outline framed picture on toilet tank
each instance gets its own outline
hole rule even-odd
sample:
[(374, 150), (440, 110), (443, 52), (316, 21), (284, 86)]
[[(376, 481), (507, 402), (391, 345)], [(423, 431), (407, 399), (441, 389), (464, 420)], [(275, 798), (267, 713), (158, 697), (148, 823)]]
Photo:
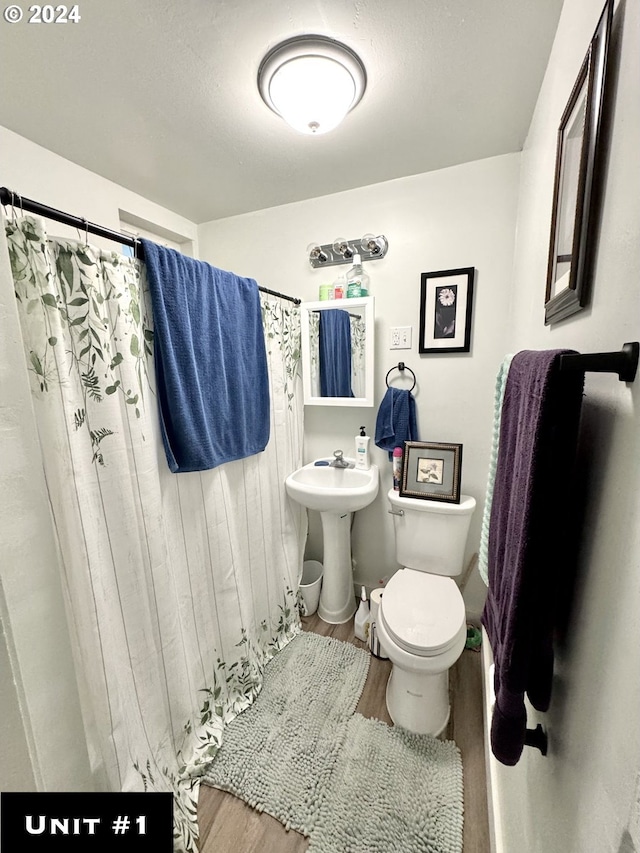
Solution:
[(405, 441), (404, 443), (400, 489), (400, 496), (456, 503), (460, 503), (462, 444), (439, 443), (415, 441)]
[(545, 325), (553, 325), (578, 311), (586, 305), (588, 296), (587, 280), (590, 262), (589, 251), (592, 244), (594, 212), (593, 198), (596, 172), (598, 139), (600, 130), (609, 36), (611, 25), (613, 0), (607, 1), (561, 118), (557, 138), (554, 189), (545, 299)]
[(474, 277), (475, 268), (460, 268), (449, 270), (421, 273), (421, 284), (419, 351), (421, 354), (469, 352), (470, 348)]

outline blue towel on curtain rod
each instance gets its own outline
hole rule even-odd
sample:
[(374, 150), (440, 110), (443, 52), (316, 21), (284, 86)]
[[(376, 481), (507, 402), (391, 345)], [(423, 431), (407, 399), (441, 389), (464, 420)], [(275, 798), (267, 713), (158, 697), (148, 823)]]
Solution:
[(412, 393), (408, 390), (389, 387), (380, 405), (377, 415), (375, 433), (375, 444), (382, 449), (388, 451), (390, 460), (392, 456), (392, 452), (395, 447), (403, 447), (405, 441), (413, 441), (418, 440), (415, 399)]
[(142, 239), (152, 301), (154, 324), (154, 351), (161, 430), (168, 466), (173, 473), (205, 470), (261, 452), (266, 448), (270, 432), (270, 402), (267, 362), (258, 286), (255, 280), (241, 277)]
[(351, 383), (352, 365), (351, 332), (349, 313), (341, 308), (320, 311), (319, 337), (320, 393), (322, 397), (353, 397)]

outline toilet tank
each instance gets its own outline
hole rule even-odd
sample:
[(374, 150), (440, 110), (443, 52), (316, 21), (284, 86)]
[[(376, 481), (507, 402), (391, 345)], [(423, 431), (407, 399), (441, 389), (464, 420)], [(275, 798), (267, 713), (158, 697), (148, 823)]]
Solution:
[(477, 503), (473, 497), (462, 495), (459, 505), (424, 499), (400, 497), (397, 491), (389, 489), (388, 496), (393, 514), (397, 562), (403, 567), (445, 576), (457, 576), (462, 572), (466, 542), (471, 519)]

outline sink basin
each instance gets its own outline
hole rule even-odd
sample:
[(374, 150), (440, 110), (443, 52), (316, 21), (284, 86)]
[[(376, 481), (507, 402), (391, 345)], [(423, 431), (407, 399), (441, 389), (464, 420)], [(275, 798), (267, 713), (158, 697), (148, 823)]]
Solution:
[[(285, 481), (287, 493), (296, 501), (309, 509), (341, 513), (357, 511), (369, 505), (377, 495), (379, 482), (378, 468), (374, 465), (367, 471), (351, 468), (340, 468), (328, 466), (317, 466), (314, 461), (292, 473)], [(344, 459), (352, 464), (354, 460)]]
[[(368, 471), (351, 468), (337, 468), (312, 462), (300, 468), (287, 477), (285, 481), (286, 491), (291, 498), (308, 509), (320, 511), (323, 532), (323, 578), (318, 613), (321, 619), (331, 624), (340, 624), (349, 620), (354, 614), (356, 606), (352, 575), (351, 550), (351, 513), (368, 506), (376, 497), (379, 485), (379, 472), (377, 466), (372, 465)], [(344, 459), (353, 466), (354, 459)]]

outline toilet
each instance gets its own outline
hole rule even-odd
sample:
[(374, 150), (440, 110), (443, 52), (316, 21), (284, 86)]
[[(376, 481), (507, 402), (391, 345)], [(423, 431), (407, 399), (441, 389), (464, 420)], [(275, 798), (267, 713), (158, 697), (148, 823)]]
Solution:
[(390, 489), (388, 495), (393, 515), (397, 561), (402, 567), (391, 578), (383, 590), (376, 625), (381, 645), (393, 665), (386, 692), (387, 708), (393, 723), (415, 733), (437, 736), (446, 728), (450, 712), (448, 685), (448, 671), (461, 654), (466, 642), (465, 607), (461, 593), (453, 578), (461, 573), (470, 521), (476, 505), (474, 497), (462, 495), (459, 505), (424, 499), (400, 497), (397, 491)]

